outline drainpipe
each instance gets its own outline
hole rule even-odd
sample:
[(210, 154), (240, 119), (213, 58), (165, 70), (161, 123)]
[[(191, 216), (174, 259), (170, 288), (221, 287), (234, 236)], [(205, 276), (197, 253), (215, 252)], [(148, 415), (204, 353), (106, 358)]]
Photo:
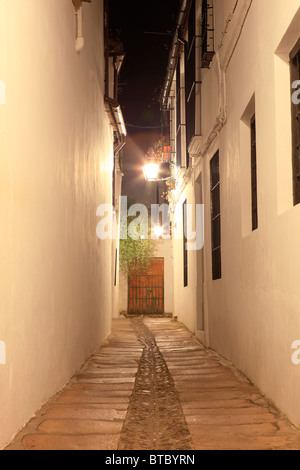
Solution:
[(77, 52), (80, 52), (84, 46), (83, 27), (83, 20), (82, 15), (83, 17), (82, 8), (82, 3), (84, 2), (91, 3), (91, 0), (72, 0), (72, 2), (75, 8), (76, 22), (76, 27), (77, 31), (75, 43), (75, 48)]
[(110, 123), (114, 130), (117, 134), (117, 138), (118, 142), (114, 149), (114, 154), (119, 153), (121, 149), (122, 149), (126, 142), (127, 131), (120, 105), (119, 105), (117, 101), (106, 96), (104, 102), (106, 111), (108, 115)]
[(108, 0), (104, 0), (104, 35), (105, 51), (104, 49), (105, 57), (105, 99), (108, 99), (109, 95), (109, 77), (108, 73), (109, 67), (109, 24), (108, 20), (109, 6)]
[(82, 9), (82, 5), (75, 11), (76, 17), (77, 37), (75, 41), (75, 46), (76, 52), (80, 52), (83, 48), (84, 46), (83, 27)]
[(184, 26), (191, 4), (191, 0), (182, 0), (181, 9), (177, 21), (177, 26), (169, 56), (168, 66), (168, 70), (165, 79), (163, 90), (161, 97), (161, 105), (163, 109), (166, 109), (170, 91), (177, 64), (178, 57), (182, 49), (182, 42), (180, 36), (180, 29)]
[(126, 136), (123, 135), (120, 142), (114, 147), (114, 155), (117, 155), (122, 149), (125, 146), (126, 142)]
[(122, 112), (117, 99), (118, 77), (118, 72), (123, 62), (124, 56), (120, 56), (116, 53), (113, 58), (114, 72), (114, 96), (112, 99), (109, 95), (109, 66), (110, 68), (109, 59), (110, 55), (109, 42), (109, 0), (104, 0), (104, 46), (105, 68), (105, 85), (104, 100), (105, 108), (109, 118), (110, 123), (114, 131), (117, 135), (117, 141), (114, 146), (114, 157), (119, 153), (126, 143), (127, 132)]

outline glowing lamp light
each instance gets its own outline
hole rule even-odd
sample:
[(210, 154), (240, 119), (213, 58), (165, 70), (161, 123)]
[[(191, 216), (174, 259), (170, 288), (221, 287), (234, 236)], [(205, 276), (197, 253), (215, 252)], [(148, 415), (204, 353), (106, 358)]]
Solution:
[(150, 182), (153, 181), (157, 181), (159, 170), (159, 163), (151, 162), (147, 163), (143, 166), (143, 169), (145, 180)]
[(154, 227), (153, 231), (156, 237), (162, 237), (163, 233), (163, 227), (161, 226), (158, 226)]

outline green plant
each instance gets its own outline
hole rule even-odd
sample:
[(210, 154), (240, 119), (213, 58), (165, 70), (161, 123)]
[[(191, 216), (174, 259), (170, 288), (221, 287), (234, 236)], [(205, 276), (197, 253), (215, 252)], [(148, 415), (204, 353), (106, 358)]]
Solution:
[(162, 193), (162, 198), (166, 200), (168, 202), (170, 202), (172, 195), (172, 191), (176, 189), (175, 179), (172, 179), (171, 177), (171, 179), (165, 182), (166, 186), (166, 191)]
[[(155, 241), (151, 239), (151, 223), (148, 223), (148, 238), (144, 238), (134, 239), (129, 236), (125, 239), (120, 239), (120, 269), (125, 275), (136, 274), (141, 274), (146, 272), (149, 270), (151, 259), (153, 258), (155, 250)], [(129, 217), (126, 222), (127, 226), (127, 234), (129, 226), (133, 219)]]
[(168, 138), (164, 136), (163, 136), (153, 142), (152, 146), (156, 155), (156, 156), (160, 161), (162, 158), (162, 156), (164, 147), (168, 146), (169, 145)]

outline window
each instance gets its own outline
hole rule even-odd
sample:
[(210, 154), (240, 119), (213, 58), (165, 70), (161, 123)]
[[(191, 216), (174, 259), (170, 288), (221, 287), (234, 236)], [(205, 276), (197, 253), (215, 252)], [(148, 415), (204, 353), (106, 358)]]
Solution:
[(256, 146), (256, 120), (254, 115), (251, 120), (251, 187), (252, 209), (252, 231), (256, 230), (258, 227), (258, 209), (257, 186), (257, 169)]
[(114, 280), (114, 286), (117, 286), (117, 272), (118, 256), (118, 249), (116, 249), (115, 252), (115, 265)]
[[(195, 135), (196, 90), (196, 37), (195, 0), (193, 0), (191, 4), (191, 8), (188, 21), (188, 39), (185, 46), (186, 51), (185, 56), (186, 64), (185, 62), (186, 78), (186, 132), (187, 150), (191, 141)], [(187, 167), (189, 166), (188, 155), (188, 149), (187, 152)]]
[(212, 253), (212, 276), (213, 280), (220, 279), (222, 275), (221, 272), (221, 225), (220, 202), (220, 183), (219, 160), (219, 150), (211, 160), (210, 164), (211, 180), (211, 231)]
[[(293, 183), (294, 205), (300, 204), (300, 103), (297, 103), (293, 98), (292, 103), (292, 151), (293, 173)], [(292, 93), (296, 92), (295, 91), (295, 82), (300, 81), (300, 39), (296, 46), (293, 50), (290, 55), (290, 67), (291, 77)]]
[(187, 199), (183, 204), (183, 271), (184, 283), (184, 287), (188, 287), (188, 260), (187, 239)]
[(116, 201), (116, 155), (114, 155), (113, 162), (112, 179), (112, 204), (115, 209)]
[(202, 68), (210, 68), (211, 63), (215, 53), (214, 50), (214, 23), (213, 4), (213, 0), (202, 0), (202, 31), (201, 35), (202, 43)]

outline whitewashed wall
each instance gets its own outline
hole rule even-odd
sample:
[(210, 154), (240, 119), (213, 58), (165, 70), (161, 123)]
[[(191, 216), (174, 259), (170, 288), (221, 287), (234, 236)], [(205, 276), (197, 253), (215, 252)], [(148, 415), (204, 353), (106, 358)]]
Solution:
[(103, 0), (83, 5), (83, 22), (85, 45), (80, 54), (75, 52), (75, 14), (71, 0), (29, 0), (25, 2), (17, 0), (0, 0), (0, 79), (6, 83), (6, 105), (0, 105), (0, 216), (1, 223), (0, 266), (0, 340), (6, 344), (6, 365), (0, 365), (0, 448), (4, 446), (50, 396), (63, 386), (110, 332), (112, 304), (112, 247), (110, 241), (99, 241), (96, 236), (96, 209), (100, 203), (111, 203), (112, 133), (104, 108), (103, 96), (104, 86)]
[[(281, 41), (286, 37), (286, 53), (292, 49), (300, 35), (300, 1), (296, 0), (272, 2), (272, 10), (268, 0), (254, 0), (237, 46), (228, 67), (226, 78), (227, 123), (220, 135), (219, 147), (220, 151), (222, 229), (222, 254), (223, 280), (208, 283), (208, 288), (211, 346), (230, 359), (248, 375), (258, 387), (280, 407), (296, 424), (300, 425), (299, 395), (300, 391), (300, 366), (292, 365), (292, 342), (300, 338), (300, 299), (299, 295), (300, 273), (299, 259), (300, 207), (292, 204), (290, 84), (288, 63), (283, 64), (276, 53)], [(245, 183), (244, 162), (247, 157), (244, 148), (241, 119), (254, 93), (256, 109), (259, 229), (255, 232), (249, 231), (250, 205), (250, 194)], [(207, 276), (211, 279), (210, 263), (207, 267)], [(208, 175), (208, 155), (207, 155), (207, 179)]]
[[(300, 0), (273, 0), (271, 8), (269, 0), (254, 0), (244, 23), (240, 22), (249, 1), (240, 1), (223, 38), (225, 23), (234, 4), (231, 0), (216, 0), (215, 5), (216, 49), (219, 53), (221, 68), (226, 62), (225, 83), (222, 96), (217, 57), (213, 60), (211, 70), (202, 70), (202, 130), (203, 142), (208, 144), (203, 157), (194, 158), (194, 174), (180, 198), (179, 203), (193, 199), (193, 182), (202, 171), (205, 209), (205, 338), (210, 346), (235, 363), (296, 424), (300, 427), (300, 366), (292, 364), (292, 343), (300, 338), (300, 298), (299, 294), (300, 276), (300, 206), (293, 207), (292, 199), (291, 138), (291, 106), (288, 56), (300, 35)], [(212, 281), (211, 254), (210, 185), (210, 160), (218, 149), (220, 153), (222, 260), (222, 280)], [(193, 267), (193, 254), (189, 254), (190, 265), (189, 269), (190, 285), (185, 291), (182, 286), (182, 247), (174, 243), (174, 278), (175, 312), (193, 332), (197, 312), (193, 290), (196, 273)], [(250, 187), (249, 134), (245, 133), (243, 118), (254, 93), (257, 130), (257, 152), (259, 227), (254, 233), (251, 229), (251, 204)], [(220, 116), (225, 118), (225, 124), (220, 133), (214, 132), (209, 143), (210, 134)]]

